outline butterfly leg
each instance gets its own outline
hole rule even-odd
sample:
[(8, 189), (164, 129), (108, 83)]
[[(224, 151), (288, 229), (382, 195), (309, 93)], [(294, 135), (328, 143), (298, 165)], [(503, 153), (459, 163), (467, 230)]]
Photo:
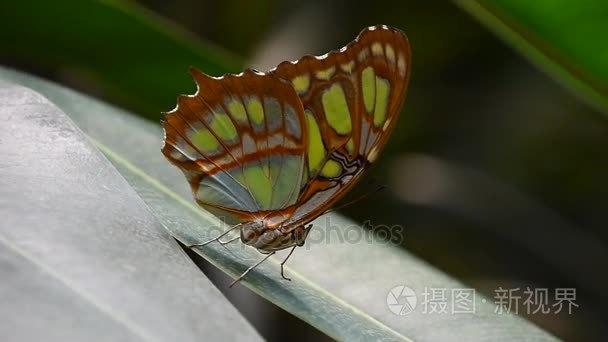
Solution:
[(253, 265), (251, 266), (236, 279), (228, 286), (231, 287), (233, 286), (241, 280), (252, 270), (258, 266), (266, 260), (271, 256), (275, 254), (274, 250), (273, 252), (271, 252), (262, 259)]
[(281, 262), (280, 267), (281, 265), (281, 274), (282, 278), (286, 280), (291, 281), (291, 279), (285, 276), (284, 273), (284, 266), (288, 259), (290, 258), (296, 247), (303, 246), (306, 237), (314, 225), (310, 224), (305, 228), (305, 234), (304, 238), (301, 242), (301, 243), (294, 245), (285, 259)]
[(294, 245), (285, 259), (280, 263), (281, 271), (281, 277), (286, 280), (291, 281), (291, 278), (286, 277), (284, 274), (284, 265), (290, 257), (294, 251), (297, 246), (298, 248), (298, 245)]
[[(220, 239), (232, 231), (240, 227), (241, 225), (240, 223), (234, 226), (233, 226), (226, 231), (222, 233), (216, 237), (205, 242), (192, 244), (187, 246), (188, 248), (204, 246), (212, 242), (216, 241), (220, 241), (220, 243), (221, 243)], [(234, 239), (232, 239), (225, 243), (227, 243), (234, 241)]]

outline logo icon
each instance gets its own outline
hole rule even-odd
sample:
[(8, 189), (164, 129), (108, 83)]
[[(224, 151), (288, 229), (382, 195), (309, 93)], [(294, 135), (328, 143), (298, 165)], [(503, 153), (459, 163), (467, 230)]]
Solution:
[(389, 310), (395, 314), (400, 315), (406, 315), (412, 312), (416, 307), (417, 301), (417, 297), (415, 293), (412, 289), (408, 287), (403, 285), (399, 285), (391, 289), (387, 296), (386, 300)]

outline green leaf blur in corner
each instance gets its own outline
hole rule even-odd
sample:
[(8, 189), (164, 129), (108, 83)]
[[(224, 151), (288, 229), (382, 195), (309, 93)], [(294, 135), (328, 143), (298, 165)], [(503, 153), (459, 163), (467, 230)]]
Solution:
[(42, 73), (57, 72), (66, 78), (89, 79), (91, 84), (77, 85), (102, 97), (117, 99), (119, 104), (155, 121), (161, 118), (160, 112), (173, 109), (177, 93), (194, 93), (192, 81), (187, 71), (189, 66), (195, 66), (212, 75), (220, 75), (230, 71), (239, 71), (240, 65), (236, 58), (218, 47), (202, 42), (193, 35), (164, 19), (130, 2), (97, 0), (93, 1), (0, 1), (0, 56), (12, 59), (25, 66), (35, 65)]
[(608, 2), (588, 0), (579, 1), (557, 0), (457, 0), (456, 2), (505, 40), (510, 43), (543, 69), (577, 93), (585, 100), (605, 113), (608, 113), (608, 44), (606, 44), (606, 34), (608, 30)]

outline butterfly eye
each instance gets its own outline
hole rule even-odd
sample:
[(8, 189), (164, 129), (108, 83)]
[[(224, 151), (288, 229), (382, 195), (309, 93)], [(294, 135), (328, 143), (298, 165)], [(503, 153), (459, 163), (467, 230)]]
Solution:
[(307, 237), (307, 236), (312, 228), (312, 224), (307, 227), (306, 228), (303, 224), (295, 228), (292, 232), (292, 239), (297, 246), (303, 246)]
[(260, 227), (256, 227), (250, 224), (246, 225), (244, 225), (240, 230), (240, 236), (241, 242), (242, 242), (247, 245), (251, 245), (261, 234)]

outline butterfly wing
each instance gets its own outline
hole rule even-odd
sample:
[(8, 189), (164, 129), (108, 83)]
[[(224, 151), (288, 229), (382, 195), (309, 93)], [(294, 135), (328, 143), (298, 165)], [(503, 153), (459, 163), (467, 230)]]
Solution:
[(352, 42), (343, 48), (319, 57), (307, 56), (295, 62), (284, 62), (268, 74), (247, 70), (241, 74), (217, 78), (208, 76), (195, 69), (190, 70), (199, 88), (195, 95), (179, 97), (177, 108), (167, 114), (163, 123), (165, 134), (164, 155), (183, 171), (190, 183), (197, 203), (231, 224), (263, 218), (283, 208), (289, 217), (287, 224), (312, 220), (341, 197), (359, 178), (368, 165), (376, 159), (394, 126), (405, 96), (410, 70), (410, 49), (406, 36), (401, 31), (383, 26), (367, 28)]
[(304, 172), (305, 180), (302, 184), (296, 211), (291, 221), (310, 221), (342, 197), (359, 178), (368, 165), (375, 161), (394, 127), (403, 104), (410, 74), (411, 52), (407, 37), (399, 30), (385, 26), (376, 26), (364, 29), (355, 40), (343, 48), (321, 56), (306, 56), (295, 62), (284, 62), (272, 71), (274, 75), (291, 83), (303, 105), (308, 131), (307, 157), (305, 161)]
[(190, 69), (198, 87), (196, 94), (191, 96), (179, 96), (176, 108), (166, 114), (163, 123), (165, 131), (165, 142), (161, 152), (186, 175), (198, 204), (229, 223), (251, 221), (277, 209), (295, 205), (300, 191), (307, 138), (304, 112), (301, 102), (290, 84), (274, 76), (248, 70), (238, 75), (229, 75), (218, 78), (208, 76), (195, 69)]

